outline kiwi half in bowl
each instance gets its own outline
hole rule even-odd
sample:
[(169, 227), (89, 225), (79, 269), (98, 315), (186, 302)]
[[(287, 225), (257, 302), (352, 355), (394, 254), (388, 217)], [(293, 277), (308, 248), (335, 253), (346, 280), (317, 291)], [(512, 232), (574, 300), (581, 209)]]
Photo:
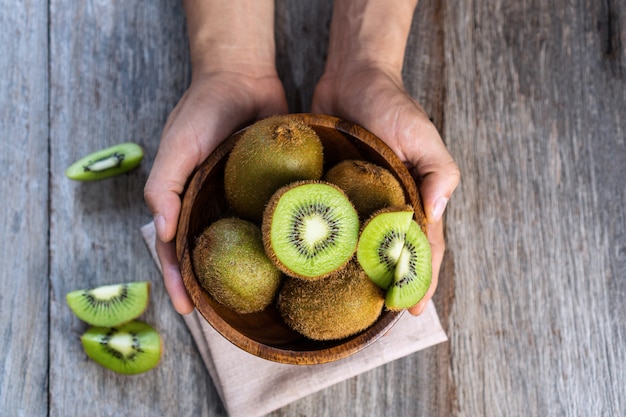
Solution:
[[(312, 340), (295, 331), (286, 325), (274, 303), (258, 313), (241, 314), (224, 307), (203, 290), (199, 283), (191, 259), (191, 253), (198, 237), (209, 225), (222, 218), (235, 215), (225, 196), (224, 187), (224, 169), (229, 154), (248, 127), (224, 140), (195, 173), (184, 192), (176, 239), (176, 250), (185, 287), (199, 313), (213, 328), (238, 347), (252, 354), (265, 359), (287, 364), (311, 364), (324, 363), (344, 358), (364, 349), (388, 331), (401, 316), (402, 311), (383, 310), (378, 319), (365, 330), (338, 340), (318, 341)], [(399, 181), (404, 191), (407, 204), (411, 205), (415, 211), (414, 218), (420, 226), (426, 226), (420, 198), (414, 180), (404, 165), (387, 145), (361, 126), (332, 116), (308, 114), (292, 114), (288, 117), (305, 122), (317, 133), (323, 145), (325, 171), (346, 159), (370, 161), (390, 171)]]
[(357, 212), (343, 191), (333, 184), (318, 181), (299, 181), (281, 188), (271, 198), (264, 212), (262, 228), (265, 251), (276, 266), (289, 276), (313, 280), (322, 278), (342, 269), (352, 257), (355, 252), (359, 231), (359, 221)]
[(430, 245), (425, 234), (413, 219), (414, 210), (409, 206), (386, 208), (374, 213), (364, 226), (360, 236), (357, 251), (357, 260), (366, 273), (375, 284), (386, 291), (385, 306), (391, 310), (396, 310), (408, 308), (416, 304), (423, 298), (430, 286), (432, 278), (432, 265)]

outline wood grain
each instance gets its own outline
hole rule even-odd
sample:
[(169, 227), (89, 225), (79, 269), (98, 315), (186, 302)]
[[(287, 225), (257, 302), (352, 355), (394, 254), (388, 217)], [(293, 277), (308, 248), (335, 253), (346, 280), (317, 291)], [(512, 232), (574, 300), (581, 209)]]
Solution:
[[(450, 341), (373, 370), (277, 410), (272, 416), (600, 416), (625, 415), (626, 365), (626, 191), (623, 183), (626, 166), (626, 9), (623, 1), (523, 0), (517, 2), (421, 0), (415, 15), (403, 72), (405, 86), (431, 116), (463, 173), (462, 182), (449, 204), (446, 232), (448, 245), (435, 301)], [(151, 219), (141, 195), (166, 117), (189, 84), (189, 57), (182, 7), (178, 1), (85, 2), (52, 0), (4, 3), (0, 11), (2, 56), (0, 60), (1, 192), (3, 196), (0, 253), (0, 333), (6, 346), (0, 354), (0, 414), (23, 416), (148, 416), (226, 416), (221, 402), (184, 323), (174, 311), (138, 230)], [(78, 339), (86, 327), (65, 307), (65, 293), (78, 287), (146, 278), (154, 281), (151, 303), (143, 318), (163, 332), (165, 351), (162, 364), (150, 373), (128, 378), (108, 372), (85, 357)], [(277, 65), (292, 112), (309, 111), (313, 90), (324, 64), (333, 1), (295, 2), (276, 2)], [(78, 184), (63, 177), (65, 166), (89, 152), (127, 140), (139, 142), (147, 152), (140, 169), (105, 182)]]
[(456, 295), (450, 318), (452, 376), (458, 393), (457, 416), (547, 415), (574, 416), (623, 415), (626, 408), (622, 394), (626, 380), (624, 302), (626, 290), (624, 246), (626, 242), (624, 171), (626, 167), (626, 84), (622, 64), (625, 45), (606, 54), (606, 10), (596, 2), (474, 1), (445, 5), (446, 88), (445, 129), (448, 144), (463, 173), (463, 182), (449, 210), (449, 249), (454, 259)]
[[(190, 79), (182, 6), (177, 2), (90, 2), (50, 1), (50, 88), (51, 128), (50, 135), (51, 165), (50, 284), (50, 357), (49, 416), (96, 416), (147, 415), (176, 416), (209, 415), (223, 413), (223, 408), (184, 322), (174, 311), (164, 289), (160, 275), (145, 246), (138, 228), (152, 219), (143, 200), (143, 189), (167, 115), (178, 100)], [(88, 359), (83, 352), (79, 338), (87, 326), (72, 315), (63, 298), (68, 291), (102, 284), (147, 279), (153, 282), (150, 304), (142, 319), (156, 327), (163, 334), (164, 352), (160, 366), (148, 373), (128, 378), (106, 370)], [(91, 183), (75, 183), (64, 177), (63, 171), (71, 162), (88, 153), (123, 141), (133, 141), (145, 148), (146, 158), (139, 169), (109, 180)]]
[(34, 416), (46, 414), (48, 408), (47, 389), (48, 365), (48, 213), (48, 117), (47, 24), (46, 1), (34, 1), (29, 5), (18, 3), (0, 9), (0, 43), (2, 50), (0, 61), (0, 145), (0, 165), (2, 169), (0, 180), (0, 195), (3, 201), (0, 219), (0, 334), (3, 345), (0, 357), (0, 414)]

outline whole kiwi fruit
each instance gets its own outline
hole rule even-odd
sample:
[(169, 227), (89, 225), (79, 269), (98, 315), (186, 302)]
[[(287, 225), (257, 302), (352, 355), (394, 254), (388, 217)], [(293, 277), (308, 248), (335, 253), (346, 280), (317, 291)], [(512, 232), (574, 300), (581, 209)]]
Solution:
[(274, 299), (282, 279), (282, 274), (270, 261), (264, 251), (260, 228), (251, 222), (237, 218), (224, 218), (213, 223), (197, 238), (195, 246), (192, 251), (192, 262), (200, 285), (219, 303), (239, 313), (245, 314), (260, 311), (269, 305)]
[(319, 280), (303, 280), (295, 278), (286, 278), (285, 282), (279, 293), (277, 306), (286, 324), (299, 333), (313, 340), (336, 340), (351, 336), (370, 327), (380, 316), (384, 303), (384, 292), (372, 282), (355, 261), (351, 261), (345, 268)]
[(277, 115), (255, 122), (244, 132), (230, 153), (225, 166), (224, 181), (226, 199), (239, 217), (256, 222), (261, 220), (265, 204), (277, 189), (296, 180), (318, 180), (323, 174), (323, 146), (316, 132), (302, 120), (286, 115)]
[(324, 180), (336, 185), (344, 191), (353, 204), (362, 219), (368, 219), (372, 213), (385, 207), (402, 205), (406, 203), (404, 191), (400, 183), (390, 171), (372, 162), (361, 160), (344, 160), (330, 168), (324, 176)]

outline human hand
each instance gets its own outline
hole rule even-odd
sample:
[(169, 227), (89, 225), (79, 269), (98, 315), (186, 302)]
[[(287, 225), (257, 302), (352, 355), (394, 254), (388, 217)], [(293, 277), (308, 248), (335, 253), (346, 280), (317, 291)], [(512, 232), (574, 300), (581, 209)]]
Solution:
[(418, 185), (427, 220), (427, 232), (432, 251), (432, 283), (423, 299), (408, 310), (415, 315), (421, 314), (437, 288), (439, 271), (445, 249), (442, 216), (447, 203), (460, 180), (459, 169), (448, 152), (437, 130), (423, 109), (403, 88), (402, 75), (405, 48), (418, 0), (408, 0), (401, 2), (390, 2), (386, 0), (334, 0), (326, 67), (314, 93), (312, 105), (312, 112), (330, 114), (360, 124), (383, 140), (406, 165), (413, 175)]
[(354, 68), (344, 68), (338, 73), (324, 75), (316, 87), (312, 105), (312, 112), (330, 114), (362, 125), (384, 141), (405, 164), (417, 181), (427, 219), (427, 232), (432, 251), (432, 283), (423, 299), (409, 310), (413, 315), (420, 315), (437, 288), (439, 271), (445, 249), (442, 216), (447, 203), (460, 180), (460, 173), (457, 166), (448, 152), (437, 130), (422, 107), (404, 91), (400, 73), (384, 66), (358, 66)]
[(181, 207), (180, 196), (190, 175), (210, 154), (219, 144), (233, 132), (251, 121), (287, 111), (286, 99), (281, 82), (275, 74), (270, 72), (263, 76), (253, 76), (227, 71), (215, 73), (195, 75), (189, 88), (171, 113), (164, 127), (159, 148), (150, 174), (144, 189), (145, 200), (154, 217), (157, 234), (156, 249), (162, 269), (164, 284), (176, 311), (183, 315), (193, 311), (191, 299), (184, 288), (174, 247), (174, 239)]

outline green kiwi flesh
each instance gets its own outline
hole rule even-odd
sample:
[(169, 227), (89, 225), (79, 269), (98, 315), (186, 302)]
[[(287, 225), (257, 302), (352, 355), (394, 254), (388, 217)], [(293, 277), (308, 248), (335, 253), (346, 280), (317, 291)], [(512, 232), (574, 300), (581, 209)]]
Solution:
[(66, 169), (65, 174), (69, 179), (80, 181), (94, 181), (103, 179), (122, 174), (136, 168), (142, 161), (144, 154), (143, 149), (137, 143), (127, 142), (97, 151), (82, 158), (73, 163)]
[(150, 282), (133, 282), (100, 286), (96, 288), (72, 291), (66, 294), (66, 301), (71, 310), (75, 313), (77, 317), (91, 325), (109, 327), (116, 326), (130, 321), (138, 317), (144, 312), (148, 305), (150, 290)]
[(331, 168), (325, 174), (324, 179), (338, 186), (344, 191), (355, 207), (362, 219), (367, 219), (375, 212), (383, 208), (393, 206), (400, 206), (406, 204), (404, 191), (400, 183), (390, 171), (374, 163), (361, 160), (344, 160)]
[(120, 326), (112, 327), (99, 327), (95, 326), (88, 329), (81, 338), (82, 345), (88, 357), (106, 368), (122, 374), (137, 374), (145, 372), (155, 367), (160, 361), (162, 350), (162, 341), (160, 335), (151, 325), (138, 321), (132, 321)]
[(319, 180), (323, 173), (323, 146), (316, 132), (307, 124), (292, 117), (281, 115), (267, 118), (256, 122), (244, 132), (230, 153), (225, 167), (224, 178), (225, 194), (228, 202), (238, 216), (245, 219), (260, 222), (265, 205), (275, 191), (285, 185), (298, 180)]
[(304, 279), (319, 279), (344, 267), (352, 257), (356, 249), (359, 231), (359, 223), (358, 214), (344, 193), (337, 186), (319, 181), (301, 181), (282, 187), (272, 196), (265, 210), (262, 226), (263, 239), (265, 250), (271, 260), (287, 275)]
[(287, 278), (279, 294), (277, 306), (286, 324), (294, 330), (310, 339), (323, 341), (341, 339), (358, 333), (370, 327), (378, 318), (381, 313), (384, 303), (384, 292), (371, 281), (355, 261), (351, 261), (344, 269), (319, 280), (303, 280), (295, 278)]
[(413, 306), (424, 296), (430, 286), (432, 278), (431, 251), (430, 245), (426, 236), (418, 224), (413, 218), (413, 209), (409, 206), (397, 208), (387, 208), (373, 214), (364, 226), (361, 233), (357, 249), (357, 260), (372, 281), (381, 288), (387, 290), (385, 306), (391, 310), (397, 310)]
[(271, 263), (264, 250), (260, 227), (250, 222), (237, 218), (225, 218), (212, 223), (198, 238), (192, 253), (193, 264), (200, 285), (219, 303), (239, 313), (245, 314), (260, 311), (272, 303), (282, 280), (282, 273)]
[(431, 248), (427, 238), (416, 221), (412, 221), (408, 231), (407, 230), (404, 246), (395, 268), (393, 282), (387, 290), (386, 297), (386, 305), (389, 310), (397, 310), (411, 307), (418, 303), (424, 296), (430, 287), (432, 279), (432, 271)]

